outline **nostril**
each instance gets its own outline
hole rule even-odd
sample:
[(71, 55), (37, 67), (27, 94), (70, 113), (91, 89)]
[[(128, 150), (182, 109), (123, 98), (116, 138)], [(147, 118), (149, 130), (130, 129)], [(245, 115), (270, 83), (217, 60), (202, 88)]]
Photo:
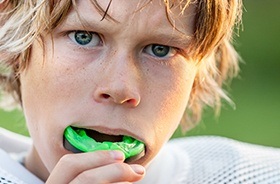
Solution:
[(136, 104), (138, 102), (134, 99), (128, 99), (126, 102), (130, 104)]
[(99, 103), (109, 103), (122, 104), (126, 104), (130, 106), (131, 107), (137, 107), (140, 102), (140, 97), (138, 93), (134, 93), (129, 91), (120, 92), (116, 90), (112, 93), (106, 92), (110, 90), (108, 90), (98, 89), (100, 90), (96, 90), (96, 91), (93, 96), (94, 96), (94, 100)]
[(106, 94), (102, 94), (101, 96), (106, 99), (110, 98), (110, 95)]

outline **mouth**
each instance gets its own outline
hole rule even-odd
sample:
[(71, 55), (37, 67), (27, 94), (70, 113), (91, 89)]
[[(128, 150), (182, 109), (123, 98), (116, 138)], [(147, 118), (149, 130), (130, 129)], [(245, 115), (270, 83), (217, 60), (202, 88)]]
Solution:
[(139, 159), (145, 155), (145, 147), (144, 143), (132, 137), (125, 135), (112, 135), (104, 134), (94, 130), (74, 127), (69, 126), (64, 130), (63, 142), (64, 148), (74, 153), (91, 152), (101, 150), (118, 150), (123, 152), (125, 156), (125, 162), (130, 162), (135, 161)]

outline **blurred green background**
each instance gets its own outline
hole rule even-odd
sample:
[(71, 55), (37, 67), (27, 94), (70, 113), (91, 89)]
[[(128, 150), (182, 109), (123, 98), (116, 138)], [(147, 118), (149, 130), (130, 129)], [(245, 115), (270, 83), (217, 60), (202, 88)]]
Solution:
[[(206, 112), (201, 122), (198, 126), (187, 133), (187, 136), (200, 135), (219, 135), (247, 142), (276, 147), (280, 147), (280, 54), (280, 0), (274, 0), (264, 1), (262, 0), (244, 0), (245, 9), (243, 17), (243, 31), (240, 32), (240, 36), (236, 38), (236, 46), (245, 63), (241, 65), (241, 72), (239, 78), (233, 80), (229, 92), (236, 105), (235, 109), (224, 103), (224, 105), (219, 118), (214, 117), (213, 113), (210, 109)], [(7, 112), (0, 111), (0, 126), (19, 133), (27, 135), (24, 123), (24, 117), (19, 111)], [(178, 132), (173, 137), (181, 136)]]

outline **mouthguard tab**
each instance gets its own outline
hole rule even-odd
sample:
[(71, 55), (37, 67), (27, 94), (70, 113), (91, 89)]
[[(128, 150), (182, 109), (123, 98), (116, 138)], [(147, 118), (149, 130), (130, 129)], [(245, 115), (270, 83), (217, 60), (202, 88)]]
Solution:
[(66, 149), (75, 153), (82, 152), (91, 152), (99, 150), (118, 150), (123, 152), (125, 156), (125, 159), (131, 159), (131, 158), (141, 154), (144, 152), (145, 147), (144, 143), (133, 138), (128, 136), (123, 136), (122, 141), (123, 142), (112, 142), (108, 141), (100, 142), (95, 141), (94, 139), (88, 136), (85, 130), (86, 129), (81, 129), (77, 128), (73, 129), (70, 125), (65, 129), (64, 134), (64, 146)]

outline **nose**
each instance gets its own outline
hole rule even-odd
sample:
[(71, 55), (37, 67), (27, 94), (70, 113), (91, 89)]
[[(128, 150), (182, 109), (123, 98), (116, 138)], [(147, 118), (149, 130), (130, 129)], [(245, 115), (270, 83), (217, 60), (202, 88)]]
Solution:
[(121, 88), (121, 86), (119, 86), (115, 88), (112, 86), (109, 88), (98, 88), (100, 89), (96, 92), (95, 99), (96, 101), (100, 103), (112, 103), (121, 105), (125, 105), (131, 107), (135, 107), (139, 105), (140, 101), (140, 95), (139, 95), (133, 91), (129, 90), (123, 90), (126, 88)]
[(124, 105), (128, 107), (136, 107), (139, 105), (141, 98), (140, 96), (139, 74), (137, 67), (133, 61), (127, 57), (114, 57), (111, 62), (104, 62), (104, 69), (100, 75), (103, 76), (99, 79), (101, 79), (98, 83), (94, 93), (94, 98), (96, 102), (101, 103), (109, 103), (113, 104)]

